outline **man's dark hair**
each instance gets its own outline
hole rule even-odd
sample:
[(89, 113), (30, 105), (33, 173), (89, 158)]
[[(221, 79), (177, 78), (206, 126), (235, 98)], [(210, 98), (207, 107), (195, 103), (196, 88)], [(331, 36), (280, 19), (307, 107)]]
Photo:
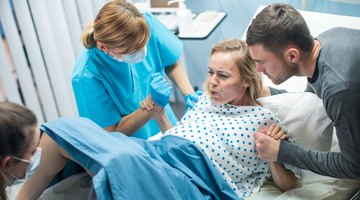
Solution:
[(276, 55), (281, 55), (285, 47), (290, 44), (296, 45), (298, 47), (304, 52), (308, 52), (312, 48), (314, 40), (304, 19), (299, 12), (289, 5), (285, 4), (274, 4), (266, 7), (252, 20), (251, 24), (248, 29), (246, 37), (246, 41), (249, 47), (256, 44), (262, 44), (264, 48), (272, 52)]

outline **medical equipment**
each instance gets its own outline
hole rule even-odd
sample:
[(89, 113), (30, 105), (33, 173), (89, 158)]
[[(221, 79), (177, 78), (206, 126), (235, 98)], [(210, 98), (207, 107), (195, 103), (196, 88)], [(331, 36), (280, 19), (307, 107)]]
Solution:
[(192, 23), (192, 29), (190, 32), (182, 33), (180, 32), (178, 35), (179, 38), (186, 39), (204, 39), (209, 36), (212, 31), (219, 25), (221, 21), (225, 18), (226, 14), (225, 12), (209, 10), (210, 11), (205, 11), (201, 13), (196, 16)]
[(169, 0), (146, 0), (146, 4), (147, 10), (149, 10), (151, 12), (168, 13), (174, 13), (178, 11), (180, 7), (180, 3), (178, 2), (169, 3)]
[(178, 3), (179, 4), (179, 8), (176, 13), (178, 25), (178, 29), (180, 34), (184, 34), (188, 33), (192, 30), (193, 26), (193, 15), (191, 10), (187, 8), (184, 2), (186, 1), (184, 0), (172, 0), (168, 1), (169, 6), (170, 5), (174, 3)]

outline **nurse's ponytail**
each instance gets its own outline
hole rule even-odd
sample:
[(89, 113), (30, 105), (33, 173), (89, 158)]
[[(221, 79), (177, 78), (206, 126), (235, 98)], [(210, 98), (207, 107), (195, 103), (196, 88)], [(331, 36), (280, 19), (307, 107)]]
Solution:
[(91, 25), (86, 26), (83, 31), (81, 38), (82, 44), (83, 42), (84, 47), (88, 49), (96, 45), (96, 41), (94, 37), (94, 35), (93, 24), (89, 24)]

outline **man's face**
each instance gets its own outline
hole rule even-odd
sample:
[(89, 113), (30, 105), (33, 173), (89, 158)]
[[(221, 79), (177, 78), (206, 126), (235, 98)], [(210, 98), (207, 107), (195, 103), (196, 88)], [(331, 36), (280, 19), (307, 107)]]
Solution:
[(285, 81), (292, 76), (298, 74), (298, 65), (290, 62), (287, 62), (284, 58), (280, 58), (273, 53), (264, 48), (262, 44), (256, 44), (249, 47), (250, 53), (253, 59), (255, 60), (256, 64), (256, 70), (265, 74), (273, 83), (277, 85), (280, 84)]

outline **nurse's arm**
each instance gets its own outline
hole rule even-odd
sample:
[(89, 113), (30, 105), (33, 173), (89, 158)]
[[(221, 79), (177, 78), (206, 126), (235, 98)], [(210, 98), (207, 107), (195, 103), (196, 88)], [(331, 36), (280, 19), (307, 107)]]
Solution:
[(176, 63), (170, 66), (166, 67), (165, 66), (165, 71), (168, 76), (175, 85), (180, 89), (181, 93), (185, 96), (188, 94), (194, 93), (194, 91), (188, 78), (188, 77), (179, 61), (176, 62)]
[(147, 111), (140, 108), (128, 115), (123, 117), (122, 118), (118, 123), (112, 126), (105, 127), (106, 130), (110, 132), (120, 132), (125, 134), (126, 135), (130, 136), (133, 134), (143, 126), (150, 120), (157, 116), (161, 110), (162, 108), (159, 106), (155, 104), (153, 109), (151, 111)]

